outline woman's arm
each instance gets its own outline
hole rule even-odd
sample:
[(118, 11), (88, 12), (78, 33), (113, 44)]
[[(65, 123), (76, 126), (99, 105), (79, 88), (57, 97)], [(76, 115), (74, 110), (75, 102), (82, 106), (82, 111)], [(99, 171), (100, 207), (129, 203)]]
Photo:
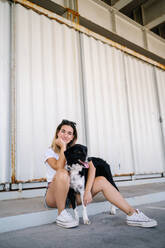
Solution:
[(62, 169), (65, 167), (66, 160), (65, 157), (64, 152), (66, 149), (66, 143), (65, 143), (60, 139), (58, 139), (60, 138), (56, 139), (56, 144), (61, 147), (59, 154), (59, 159), (57, 160), (54, 158), (48, 158), (46, 162), (55, 170)]
[(92, 201), (92, 197), (91, 190), (94, 182), (96, 170), (91, 160), (89, 163), (89, 164), (88, 174), (87, 181), (84, 194), (84, 204), (85, 206)]
[(46, 162), (55, 170), (63, 169), (65, 166), (66, 158), (65, 160), (64, 151), (66, 150), (61, 149), (59, 155), (59, 159), (57, 160), (54, 158), (48, 158)]

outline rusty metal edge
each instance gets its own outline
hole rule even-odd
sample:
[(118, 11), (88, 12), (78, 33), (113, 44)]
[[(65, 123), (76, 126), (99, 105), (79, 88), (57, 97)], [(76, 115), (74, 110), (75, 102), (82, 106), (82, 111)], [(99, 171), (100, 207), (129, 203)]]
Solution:
[(16, 176), (15, 175), (16, 171), (15, 170), (15, 156), (16, 138), (16, 98), (15, 79), (15, 4), (12, 4), (11, 7), (11, 182), (14, 183), (15, 183)]
[(37, 179), (33, 179), (24, 181), (22, 180), (15, 180), (14, 184), (15, 182), (16, 184), (19, 183), (30, 183), (34, 182), (32, 183), (39, 182), (46, 182), (47, 181), (46, 178), (41, 178)]

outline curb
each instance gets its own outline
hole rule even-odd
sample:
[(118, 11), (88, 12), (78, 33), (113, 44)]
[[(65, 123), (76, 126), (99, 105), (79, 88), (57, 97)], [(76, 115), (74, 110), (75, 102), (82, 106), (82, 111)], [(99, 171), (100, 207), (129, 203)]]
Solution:
[[(38, 226), (55, 222), (55, 221), (57, 214), (57, 209), (53, 210), (49, 210), (38, 212), (28, 214), (24, 214), (15, 216), (5, 217), (0, 218), (0, 233), (8, 232), (11, 231), (20, 230), (26, 228)], [(163, 201), (165, 201), (165, 192), (160, 192), (158, 193), (154, 193), (135, 197), (127, 198), (126, 199), (129, 204), (133, 206), (137, 206), (145, 204), (153, 203)], [(91, 203), (87, 208), (88, 214), (89, 216), (99, 214), (103, 212), (106, 212), (110, 210), (110, 204), (107, 200), (103, 202), (95, 203)], [(78, 206), (79, 216), (82, 217), (82, 206)], [(69, 213), (73, 213), (73, 209), (69, 209)]]

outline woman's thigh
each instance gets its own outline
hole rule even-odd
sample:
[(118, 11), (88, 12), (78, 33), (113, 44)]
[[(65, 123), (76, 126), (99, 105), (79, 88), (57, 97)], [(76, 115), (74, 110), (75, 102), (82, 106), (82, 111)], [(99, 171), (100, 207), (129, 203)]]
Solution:
[(56, 197), (56, 192), (55, 181), (52, 181), (49, 185), (47, 190), (45, 198), (46, 204), (50, 207), (51, 207), (55, 208), (56, 206), (56, 199), (55, 195)]
[(91, 192), (92, 193), (92, 197), (93, 197), (103, 190), (104, 187), (105, 189), (106, 185), (107, 187), (109, 183), (106, 178), (102, 176), (99, 176), (95, 178), (94, 181)]
[[(61, 199), (61, 197), (65, 198), (65, 193), (63, 193), (61, 195), (60, 186), (62, 190), (63, 186), (65, 188), (64, 192), (67, 190), (67, 184), (69, 190), (69, 181), (70, 179), (68, 173), (65, 169), (60, 169), (62, 170), (58, 170), (51, 183), (50, 183), (48, 188), (47, 191), (45, 199), (47, 205), (51, 207), (56, 207), (57, 205), (57, 200)], [(63, 190), (61, 191), (63, 192)]]

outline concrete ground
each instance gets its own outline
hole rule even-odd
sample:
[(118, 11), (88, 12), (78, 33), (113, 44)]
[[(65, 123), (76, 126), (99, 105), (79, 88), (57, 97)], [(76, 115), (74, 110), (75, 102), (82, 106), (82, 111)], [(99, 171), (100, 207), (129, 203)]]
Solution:
[(145, 214), (157, 220), (158, 222), (158, 226), (153, 228), (149, 228), (133, 227), (127, 225), (125, 221), (125, 214), (118, 210), (115, 216), (110, 215), (107, 213), (101, 213), (96, 215), (90, 216), (91, 224), (89, 225), (84, 225), (81, 218), (79, 227), (70, 229), (66, 229), (59, 227), (54, 223), (31, 228), (27, 228), (22, 230), (9, 232), (0, 234), (0, 248), (27, 248), (31, 247), (40, 248), (85, 248), (101, 248), (99, 247), (106, 248), (106, 247), (119, 248), (165, 248), (165, 201), (160, 201), (162, 202), (157, 203), (141, 205), (140, 208)]
[[(6, 247), (10, 248), (11, 247), (27, 247), (31, 246), (44, 248), (49, 247), (61, 248), (78, 247), (85, 247), (87, 248), (91, 246), (96, 247), (114, 247), (118, 248), (123, 247), (130, 247), (132, 248), (141, 247), (149, 248), (147, 247), (165, 248), (165, 240), (164, 236), (165, 226), (165, 178), (160, 179), (148, 179), (142, 181), (138, 180), (130, 184), (123, 182), (117, 183), (118, 186), (121, 193), (132, 206), (138, 206), (139, 209), (143, 210), (146, 215), (157, 220), (159, 224), (156, 228), (147, 229), (127, 226), (125, 222), (125, 214), (118, 210), (116, 215), (114, 216), (109, 215), (110, 203), (106, 201), (102, 194), (100, 194), (94, 198), (93, 202), (87, 206), (87, 212), (92, 224), (88, 226), (82, 224), (82, 220), (79, 227), (70, 230), (61, 228), (55, 225), (55, 221), (57, 214), (57, 209), (47, 209), (44, 207), (43, 196), (45, 192), (45, 189), (35, 190), (24, 190), (21, 192), (0, 192), (0, 248)], [(82, 208), (80, 205), (79, 209), (80, 217), (82, 217)], [(68, 210), (73, 213), (72, 209)]]

